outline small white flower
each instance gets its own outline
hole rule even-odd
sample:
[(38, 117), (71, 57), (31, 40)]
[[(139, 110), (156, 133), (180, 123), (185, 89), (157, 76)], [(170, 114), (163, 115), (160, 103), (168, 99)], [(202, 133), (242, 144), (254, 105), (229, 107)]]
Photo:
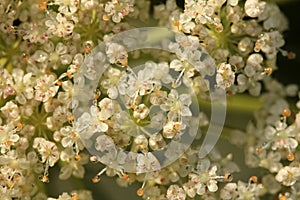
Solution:
[(263, 11), (265, 7), (266, 3), (267, 2), (259, 2), (259, 0), (247, 0), (245, 3), (244, 9), (245, 7), (245, 13), (249, 16), (253, 18), (255, 18), (259, 16)]
[(18, 120), (16, 119), (20, 118), (20, 114), (18, 106), (13, 101), (9, 101), (5, 104), (6, 105), (0, 108), (2, 109), (0, 109), (3, 114), (10, 120)]
[(93, 136), (94, 133), (99, 132), (106, 132), (108, 129), (108, 125), (99, 118), (99, 113), (100, 113), (98, 108), (94, 106), (91, 106), (91, 114), (86, 112), (82, 114), (83, 115), (79, 117), (78, 120), (75, 125), (76, 125), (75, 131), (84, 139), (88, 139)]
[(116, 99), (118, 96), (118, 87), (117, 89), (120, 79), (121, 75), (123, 74), (119, 69), (115, 68), (109, 67), (109, 69), (104, 72), (104, 77), (106, 77), (107, 78), (102, 81), (101, 82), (101, 86), (107, 90), (108, 97), (112, 99)]
[(155, 92), (150, 94), (150, 100), (151, 104), (156, 105), (160, 105), (164, 103), (164, 102), (167, 98), (167, 92), (165, 91), (158, 90)]
[(283, 149), (293, 150), (297, 148), (298, 144), (298, 142), (295, 138), (295, 134), (294, 127), (292, 126), (287, 127), (287, 125), (285, 122), (277, 121), (275, 124), (275, 128), (271, 126), (270, 125), (265, 128), (265, 137), (270, 141), (272, 141), (272, 147), (271, 145), (272, 150)]
[(237, 76), (237, 80), (239, 92), (243, 92), (248, 89), (248, 90), (251, 95), (256, 96), (260, 95), (262, 87), (262, 84), (258, 81), (262, 79), (261, 72), (257, 71), (256, 70), (253, 66), (249, 65), (247, 65), (244, 70), (245, 74), (240, 74)]
[(218, 88), (219, 87), (225, 89), (229, 88), (234, 82), (235, 78), (235, 73), (232, 71), (231, 66), (230, 64), (222, 63), (217, 70), (216, 80)]
[(167, 99), (166, 100), (163, 104), (160, 105), (160, 108), (164, 111), (168, 111), (168, 119), (171, 121), (175, 121), (180, 120), (182, 116), (192, 116), (192, 113), (189, 107), (191, 104), (192, 103), (190, 95), (185, 93), (179, 95), (177, 91), (173, 89), (172, 89), (168, 95)]
[(90, 126), (95, 128), (95, 132), (106, 132), (108, 130), (108, 126), (103, 120), (103, 112), (102, 114), (96, 106), (91, 106), (91, 118), (89, 124)]
[(2, 126), (0, 126), (0, 149), (2, 154), (11, 148), (11, 144), (12, 145), (20, 140), (20, 137), (17, 133), (16, 135), (15, 126), (13, 124), (9, 123), (9, 124)]
[(263, 188), (262, 184), (252, 183), (253, 184), (248, 184), (241, 181), (238, 181), (237, 188), (238, 192), (238, 196), (237, 199), (259, 199), (260, 194), (261, 195)]
[(148, 115), (150, 111), (148, 107), (144, 104), (139, 104), (139, 105), (135, 107), (133, 113), (133, 117), (137, 118), (138, 119), (145, 119)]
[(25, 104), (27, 100), (25, 99), (32, 99), (34, 95), (32, 79), (32, 73), (28, 73), (24, 75), (24, 71), (20, 69), (13, 69), (12, 77), (13, 75), (15, 83), (14, 85), (14, 88), (17, 94), (16, 99), (20, 104)]
[(12, 77), (9, 72), (5, 69), (0, 69), (0, 96), (3, 95), (3, 98), (6, 99), (9, 95), (13, 95), (15, 93), (14, 86), (13, 82)]
[(53, 69), (57, 70), (60, 65), (60, 64), (65, 65), (69, 65), (72, 61), (72, 56), (69, 54), (67, 46), (60, 42), (55, 46), (54, 45), (52, 42), (49, 42), (45, 44), (45, 49), (48, 53), (49, 54), (48, 59), (47, 58), (49, 64), (50, 64)]
[(144, 154), (140, 153), (139, 153), (136, 159), (137, 159), (137, 174), (144, 173), (152, 171), (156, 171), (161, 169), (161, 166), (157, 158), (150, 152)]
[(48, 28), (50, 32), (52, 32), (53, 35), (60, 37), (64, 37), (72, 33), (74, 28), (74, 23), (70, 21), (69, 21), (60, 13), (58, 13), (55, 19), (47, 20), (45, 23), (45, 24)]
[(49, 98), (54, 97), (56, 94), (59, 88), (60, 87), (54, 84), (55, 78), (53, 75), (43, 75), (43, 76), (39, 78), (36, 80), (35, 91), (35, 99), (39, 101), (45, 102), (49, 100)]
[(161, 134), (154, 134), (150, 136), (149, 141), (149, 145), (152, 150), (156, 150), (161, 149), (166, 146), (166, 143), (163, 138)]
[(172, 60), (170, 64), (170, 68), (175, 70), (176, 71), (181, 71), (185, 68), (184, 67), (181, 61), (177, 59), (173, 59), (175, 60)]
[(59, 157), (60, 153), (55, 143), (52, 142), (40, 137), (36, 137), (38, 138), (35, 138), (33, 144), (33, 148), (37, 149), (37, 150), (41, 156), (42, 161), (43, 163), (47, 162), (51, 168), (55, 164), (59, 159)]
[[(154, 73), (155, 68), (150, 68), (148, 63), (147, 65), (145, 65), (149, 67), (147, 67), (142, 70), (138, 71), (137, 75), (133, 72), (130, 73), (125, 76), (123, 76), (122, 82), (127, 82), (122, 84), (127, 84), (125, 88), (127, 88), (126, 93), (129, 97), (133, 98), (133, 101), (135, 101), (139, 96), (143, 96), (148, 94), (158, 87), (160, 87), (159, 81), (155, 80), (153, 76), (153, 71)], [(134, 104), (137, 102), (132, 102)]]
[(61, 152), (60, 159), (66, 163), (63, 167), (62, 165), (60, 172), (59, 177), (61, 180), (65, 180), (67, 179), (72, 175), (78, 178), (83, 178), (85, 171), (84, 167), (82, 165), (87, 163), (88, 161), (87, 156), (84, 156), (84, 154), (80, 160), (76, 160), (75, 157), (76, 154), (75, 153), (73, 149), (73, 148), (68, 147)]
[(23, 38), (24, 40), (28, 40), (32, 43), (40, 43), (42, 44), (48, 41), (49, 36), (49, 32), (47, 31), (47, 27), (45, 27), (45, 19), (43, 18), (40, 19), (35, 21), (31, 23), (28, 23), (24, 24), (24, 30), (26, 30), (24, 35)]
[(78, 10), (78, 6), (79, 2), (78, 0), (55, 0), (54, 4), (59, 5), (58, 11), (61, 13), (62, 13), (67, 16), (72, 16), (70, 15), (76, 14), (74, 13)]
[(196, 173), (198, 174), (192, 173), (190, 173), (189, 176), (191, 180), (192, 181), (196, 184), (195, 186), (197, 190), (197, 194), (202, 194), (203, 190), (203, 188), (207, 187), (210, 192), (216, 192), (218, 189), (216, 178), (217, 176), (216, 172), (217, 170), (217, 166), (213, 166), (210, 170), (207, 170)]
[(153, 79), (158, 80), (159, 80), (163, 83), (167, 84), (171, 83), (173, 79), (171, 75), (169, 73), (169, 67), (168, 63), (164, 62), (161, 62), (157, 64), (149, 61), (145, 63), (145, 68), (149, 68), (152, 69), (152, 73)]
[[(123, 2), (122, 1), (114, 0), (110, 0), (112, 1), (108, 1), (105, 5), (105, 12), (109, 15), (107, 16), (112, 16), (112, 21), (116, 23), (119, 23), (121, 20), (122, 19), (131, 12), (133, 12), (133, 0), (127, 0)], [(104, 20), (108, 20), (104, 15), (103, 18)]]
[(300, 168), (298, 167), (294, 167), (286, 166), (282, 168), (281, 168), (275, 177), (276, 180), (285, 186), (290, 186), (294, 185), (299, 178), (300, 176)]
[(221, 199), (228, 200), (235, 199), (237, 196), (237, 184), (235, 183), (228, 183), (224, 186), (225, 187), (221, 189), (220, 194)]
[(45, 51), (41, 50), (36, 50), (32, 57), (33, 60), (39, 63), (43, 63), (47, 61), (49, 56)]
[(65, 105), (67, 105), (67, 107), (71, 107), (73, 105), (71, 105), (73, 94), (73, 87), (74, 89), (72, 82), (68, 80), (69, 81), (64, 81), (62, 82), (62, 86), (61, 86), (63, 90), (63, 91), (58, 92), (58, 95), (57, 99), (60, 100), (58, 101), (64, 104)]
[(283, 35), (278, 31), (273, 31), (271, 32), (267, 32), (265, 33), (257, 40), (256, 45), (260, 46), (260, 49), (264, 52), (269, 56), (273, 56), (274, 57), (277, 53), (278, 49), (283, 46), (284, 46), (285, 42), (283, 38)]
[(170, 185), (172, 186), (168, 186), (170, 187), (168, 188), (166, 197), (170, 200), (184, 200), (186, 199), (186, 195), (184, 190), (180, 187), (177, 185)]
[(182, 127), (182, 123), (181, 122), (177, 122), (169, 121), (164, 125), (163, 130), (163, 136), (168, 139), (171, 139), (177, 135), (181, 131)]
[(96, 139), (95, 146), (96, 150), (100, 151), (101, 152), (107, 151), (115, 147), (114, 142), (109, 136), (103, 134), (103, 135), (97, 137)]
[(112, 116), (116, 111), (117, 107), (113, 101), (114, 100), (112, 100), (108, 98), (106, 98), (102, 99), (99, 103), (100, 111), (98, 114), (98, 118), (101, 120), (106, 120)]
[(123, 66), (127, 66), (128, 60), (127, 62), (128, 54), (126, 50), (123, 46), (116, 43), (109, 42), (107, 43), (106, 44), (106, 53), (110, 63), (115, 64), (121, 64)]
[(191, 198), (194, 198), (196, 195), (197, 189), (196, 191), (195, 183), (194, 183), (190, 181), (188, 182), (187, 182), (183, 184), (183, 188), (185, 192), (187, 195), (188, 196)]
[(62, 137), (62, 138), (61, 142), (63, 147), (73, 147), (73, 145), (80, 141), (80, 139), (78, 135), (71, 126), (65, 126), (60, 129), (60, 133)]

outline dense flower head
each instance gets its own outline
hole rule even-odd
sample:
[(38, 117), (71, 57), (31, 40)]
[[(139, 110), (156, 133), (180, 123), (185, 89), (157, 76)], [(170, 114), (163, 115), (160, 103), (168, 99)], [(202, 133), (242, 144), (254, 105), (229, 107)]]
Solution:
[[(285, 32), (288, 28), (288, 20), (275, 3), (265, 0), (185, 0), (180, 8), (178, 1), (124, 0), (14, 0), (1, 0), (0, 6), (0, 199), (93, 200), (92, 192), (87, 190), (64, 191), (56, 198), (46, 184), (50, 181), (56, 185), (55, 175), (50, 172), (58, 170), (58, 179), (66, 181), (84, 180), (88, 162), (101, 162), (103, 167), (92, 179), (92, 183), (106, 184), (100, 181), (102, 176), (116, 177), (116, 181), (120, 186), (129, 187), (133, 184), (142, 184), (135, 193), (143, 199), (172, 200), (197, 199), (296, 199), (300, 198), (300, 155), (299, 151), (300, 133), (300, 92), (295, 84), (285, 86), (272, 77), (272, 72), (278, 70), (277, 62), (278, 54), (290, 59), (295, 57), (294, 53), (285, 50)], [(222, 95), (228, 100), (228, 113), (236, 97), (238, 104), (234, 110), (250, 112), (253, 116), (247, 125), (239, 119), (231, 120), (230, 114), (221, 135), (221, 140), (212, 150), (208, 141), (215, 137), (219, 124), (215, 122), (212, 113), (220, 111), (223, 104)], [(152, 26), (167, 27), (175, 33), (172, 40), (161, 31), (153, 31), (149, 37), (139, 30), (118, 41), (117, 36), (128, 29)], [(150, 41), (156, 46), (162, 45), (164, 51), (156, 51), (150, 48), (144, 49), (128, 50)], [(98, 81), (94, 88), (88, 84)], [(238, 171), (242, 177), (233, 178)], [(159, 37), (164, 37), (160, 45)], [(242, 130), (233, 130), (236, 126)], [(102, 76), (97, 80), (99, 72)]]

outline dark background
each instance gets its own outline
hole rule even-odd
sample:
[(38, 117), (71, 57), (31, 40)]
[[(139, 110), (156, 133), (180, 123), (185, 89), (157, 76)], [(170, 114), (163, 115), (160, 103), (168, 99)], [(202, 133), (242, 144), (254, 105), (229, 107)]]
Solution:
[(292, 60), (288, 60), (288, 59), (280, 55), (278, 57), (278, 64), (279, 70), (274, 72), (273, 76), (281, 82), (285, 84), (292, 83), (297, 83), (300, 87), (300, 25), (299, 21), (300, 11), (300, 0), (290, 0), (289, 2), (280, 4), (281, 9), (285, 14), (289, 20), (290, 24), (290, 29), (284, 33), (286, 44), (284, 48), (288, 51), (292, 51), (296, 53), (296, 58)]

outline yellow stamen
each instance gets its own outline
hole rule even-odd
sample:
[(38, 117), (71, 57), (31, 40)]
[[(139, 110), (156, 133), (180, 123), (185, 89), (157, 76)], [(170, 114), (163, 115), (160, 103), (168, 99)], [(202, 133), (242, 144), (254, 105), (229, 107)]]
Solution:
[(102, 18), (103, 18), (104, 21), (108, 21), (109, 20), (109, 16), (105, 14), (104, 14)]
[(256, 176), (251, 176), (250, 181), (253, 183), (257, 183), (258, 179)]
[(279, 200), (286, 200), (286, 196), (281, 194), (279, 194), (278, 199)]
[(129, 176), (128, 174), (123, 174), (122, 178), (126, 180), (130, 177)]
[(144, 192), (143, 188), (139, 188), (137, 191), (137, 195), (141, 197), (142, 195), (143, 197)]
[(256, 150), (258, 154), (261, 154), (263, 152), (263, 148), (262, 147), (258, 147)]
[(18, 123), (17, 126), (18, 129), (22, 129), (23, 126), (22, 123)]
[(56, 83), (59, 87), (60, 86), (62, 85), (62, 82), (58, 80)]
[(70, 72), (66, 72), (67, 77), (70, 78), (71, 78), (71, 73)]
[(291, 152), (289, 154), (288, 152), (287, 158), (289, 161), (293, 161), (295, 158), (294, 154)]
[(71, 194), (72, 200), (78, 200), (79, 197), (77, 193), (73, 193)]
[(42, 176), (40, 180), (44, 183), (48, 183), (49, 182), (49, 178), (48, 177), (44, 175), (45, 176)]
[(273, 71), (273, 69), (271, 68), (265, 68), (264, 71), (267, 75), (271, 75)]
[(92, 179), (92, 181), (94, 184), (99, 182), (100, 181), (100, 177), (96, 176)]
[(74, 120), (74, 116), (73, 115), (69, 115), (71, 116), (68, 116), (68, 121), (73, 121)]
[(7, 141), (5, 142), (6, 146), (10, 147), (11, 145), (12, 147), (13, 142), (9, 140), (10, 141)]
[(291, 110), (289, 109), (284, 109), (282, 112), (282, 116), (285, 117), (287, 117), (291, 116)]
[(224, 176), (224, 180), (227, 181), (231, 181), (232, 177), (233, 176), (229, 173), (226, 173)]
[(290, 59), (295, 59), (296, 58), (296, 54), (293, 52), (288, 52), (287, 58)]
[(11, 181), (10, 180), (7, 184), (8, 187), (10, 188), (14, 186), (14, 183)]
[(175, 130), (179, 130), (181, 126), (180, 124), (175, 124), (174, 126)]
[(81, 160), (81, 156), (79, 155), (75, 155), (75, 159), (76, 161), (80, 161)]

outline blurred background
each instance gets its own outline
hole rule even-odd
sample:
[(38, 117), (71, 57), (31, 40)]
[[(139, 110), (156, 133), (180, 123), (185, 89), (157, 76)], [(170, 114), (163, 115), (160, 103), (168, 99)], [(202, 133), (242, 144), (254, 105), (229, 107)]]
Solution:
[(279, 70), (274, 72), (273, 76), (277, 78), (281, 82), (286, 84), (291, 83), (297, 83), (300, 87), (300, 26), (299, 22), (300, 6), (300, 0), (291, 0), (283, 1), (285, 0), (280, 0), (279, 3), (281, 9), (285, 14), (289, 20), (290, 24), (290, 28), (285, 34), (285, 39), (286, 43), (285, 48), (286, 50), (295, 52), (297, 57), (293, 60), (290, 60), (280, 55), (278, 61)]

